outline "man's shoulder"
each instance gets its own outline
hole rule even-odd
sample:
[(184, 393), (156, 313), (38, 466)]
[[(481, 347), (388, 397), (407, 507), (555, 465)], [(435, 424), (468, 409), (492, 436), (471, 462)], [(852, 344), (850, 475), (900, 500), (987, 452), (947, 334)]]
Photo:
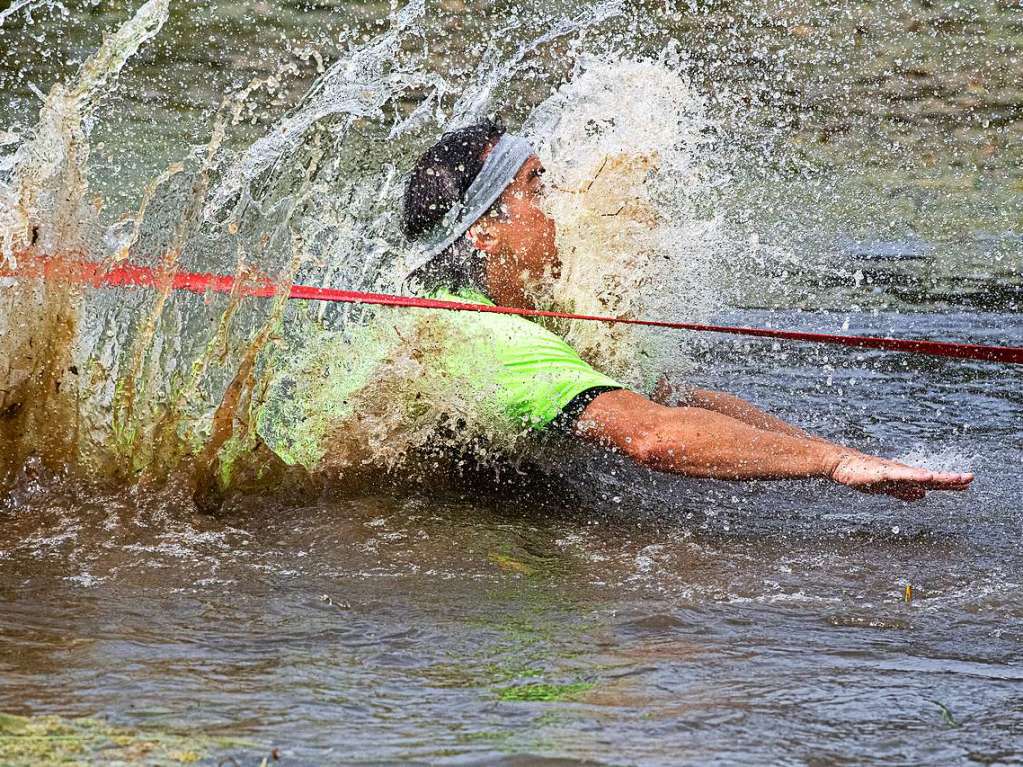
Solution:
[[(460, 311), (454, 310), (440, 310), (435, 313), (441, 321), (458, 327), (470, 335), (483, 339), (488, 337), (516, 345), (540, 342), (552, 343), (564, 346), (566, 350), (571, 347), (558, 335), (531, 318), (513, 313)], [(456, 290), (443, 288), (430, 292), (427, 297), (442, 300), (476, 305), (497, 306), (486, 294), (475, 289), (465, 288)]]
[(494, 306), (494, 302), (487, 295), (480, 291), (472, 288), (463, 288), (457, 289), (446, 287), (440, 287), (423, 294), (426, 298), (464, 303), (479, 304)]

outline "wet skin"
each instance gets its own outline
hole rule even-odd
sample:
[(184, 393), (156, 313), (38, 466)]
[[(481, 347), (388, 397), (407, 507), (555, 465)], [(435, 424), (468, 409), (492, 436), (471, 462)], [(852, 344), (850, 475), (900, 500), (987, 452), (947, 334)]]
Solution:
[[(922, 500), (929, 490), (966, 490), (975, 476), (969, 472), (937, 472), (866, 454), (808, 434), (732, 395), (697, 389), (678, 407), (669, 407), (632, 391), (618, 390), (596, 396), (577, 421), (576, 432), (581, 437), (616, 449), (650, 468), (688, 476), (732, 480), (825, 478), (863, 492), (887, 494), (906, 501)], [(559, 275), (560, 263), (555, 242), (556, 224), (542, 209), (543, 166), (535, 155), (525, 163), (491, 212), (472, 226), (467, 235), (475, 247), (488, 255), (486, 271), (489, 292), (498, 304), (530, 309), (529, 296), (537, 285)]]
[(498, 304), (532, 309), (532, 303), (528, 296), (531, 288), (549, 279), (559, 277), (561, 265), (555, 242), (556, 227), (554, 222), (543, 210), (540, 204), (544, 193), (543, 166), (535, 155), (525, 162), (492, 211), (471, 227), (467, 233), (470, 240), (476, 248), (488, 254), (486, 274), (490, 295)]

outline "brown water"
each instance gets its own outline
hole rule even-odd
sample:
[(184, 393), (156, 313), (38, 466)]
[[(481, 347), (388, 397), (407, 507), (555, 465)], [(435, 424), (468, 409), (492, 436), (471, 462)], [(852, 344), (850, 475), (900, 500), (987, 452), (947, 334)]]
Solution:
[[(258, 746), (227, 751), (252, 764), (272, 745), (292, 764), (679, 764), (1020, 763), (1023, 738), (1023, 556), (1020, 552), (1022, 380), (1019, 373), (976, 365), (867, 358), (857, 363), (790, 353), (786, 360), (728, 343), (707, 348), (722, 378), (781, 412), (798, 413), (824, 433), (905, 453), (923, 443), (973, 467), (980, 477), (968, 496), (936, 497), (913, 507), (820, 485), (737, 485), (664, 479), (597, 455), (568, 452), (547, 484), (527, 477), (505, 491), (385, 487), (297, 505), (271, 498), (236, 500), (215, 517), (198, 514), (188, 505), (131, 494), (87, 495), (27, 477), (0, 513), (0, 698), (16, 713), (108, 716), (120, 724), (245, 737)], [(1005, 331), (1023, 339), (1023, 327), (1015, 317), (949, 315), (925, 323), (881, 316), (873, 329), (961, 332), (980, 342)]]
[[(735, 392), (830, 438), (939, 467), (970, 467), (979, 475), (970, 492), (907, 505), (814, 483), (740, 485), (664, 478), (553, 438), (531, 466), (505, 467), (505, 480), (386, 477), (304, 498), (272, 491), (204, 512), (172, 489), (102, 488), (29, 460), (0, 502), (0, 711), (25, 715), (96, 716), (130, 728), (242, 739), (208, 749), (202, 763), (256, 764), (276, 746), (283, 764), (1023, 764), (1023, 373), (1014, 368), (708, 338), (694, 343), (697, 383)], [(704, 93), (733, 89), (720, 108), (733, 186), (714, 200), (738, 243), (753, 233), (775, 256), (746, 275), (722, 321), (810, 328), (1023, 345), (1019, 300), (1023, 261), (1020, 155), (1023, 11), (1013, 2), (852, 5), (706, 5), (693, 12), (660, 3), (633, 7), (642, 33), (629, 38), (655, 50), (672, 34), (694, 55), (693, 76)], [(333, 39), (337, 56), (344, 26), (376, 31), (383, 5), (175, 4), (167, 30), (130, 65), (95, 126), (92, 183), (108, 200), (102, 215), (115, 220), (186, 143), (202, 143), (220, 93), (289, 57), (287, 41)], [(32, 124), (31, 90), (67, 77), (126, 8), (105, 3), (12, 17), (0, 31), (4, 120), (12, 131)], [(447, 74), (479, 51), (468, 17), (491, 30), (515, 9), (507, 3), (476, 9), (453, 2), (434, 10), (435, 58)], [(301, 77), (228, 140), (243, 148), (303, 92), (316, 67), (308, 58)], [(146, 310), (144, 298), (119, 297), (123, 319)], [(182, 331), (182, 349), (202, 348), (206, 337)], [(206, 322), (199, 298), (180, 306)], [(198, 267), (214, 257), (196, 247), (189, 255)], [(529, 19), (549, 4), (524, 4)]]

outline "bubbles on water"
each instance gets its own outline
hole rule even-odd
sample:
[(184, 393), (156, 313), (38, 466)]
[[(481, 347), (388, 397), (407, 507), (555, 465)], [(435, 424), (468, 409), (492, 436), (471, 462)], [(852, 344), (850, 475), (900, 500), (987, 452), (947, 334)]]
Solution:
[(103, 582), (106, 578), (94, 576), (86, 570), (76, 576), (67, 576), (64, 580), (84, 588), (91, 588)]

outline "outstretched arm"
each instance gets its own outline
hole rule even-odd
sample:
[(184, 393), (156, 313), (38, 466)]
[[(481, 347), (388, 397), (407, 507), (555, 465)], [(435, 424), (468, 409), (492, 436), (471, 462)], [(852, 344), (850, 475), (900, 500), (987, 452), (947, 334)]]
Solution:
[(694, 389), (689, 393), (685, 404), (726, 415), (758, 429), (816, 440), (820, 439), (806, 432), (800, 428), (766, 412), (746, 401), (734, 395), (705, 389)]
[(696, 407), (726, 415), (758, 429), (817, 440), (821, 439), (789, 423), (760, 409), (751, 403), (734, 395), (708, 389), (692, 388), (679, 389), (674, 386), (666, 376), (662, 376), (650, 398), (654, 402), (659, 404)]
[(970, 473), (938, 473), (867, 455), (820, 439), (808, 437), (792, 427), (796, 434), (760, 428), (713, 410), (695, 406), (669, 407), (659, 405), (634, 392), (618, 390), (603, 393), (593, 400), (578, 419), (576, 429), (580, 436), (617, 449), (642, 464), (654, 469), (690, 476), (728, 480), (826, 478), (868, 492), (884, 492), (906, 500), (922, 498), (929, 489), (963, 490), (973, 481)]

